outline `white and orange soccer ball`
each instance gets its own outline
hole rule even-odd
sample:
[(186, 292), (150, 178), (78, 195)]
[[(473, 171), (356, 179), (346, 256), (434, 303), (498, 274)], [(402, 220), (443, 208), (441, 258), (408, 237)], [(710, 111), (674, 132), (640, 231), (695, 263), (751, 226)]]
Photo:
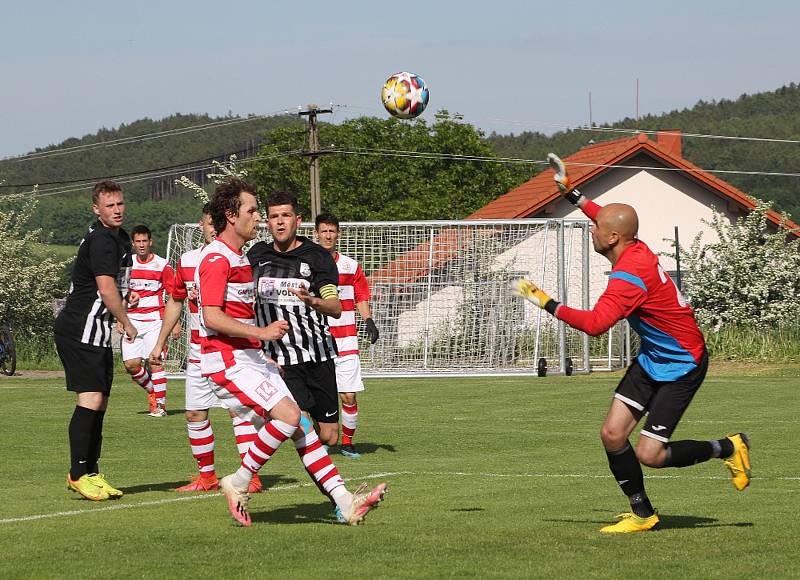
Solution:
[(382, 102), (386, 110), (393, 116), (404, 119), (410, 119), (419, 116), (426, 108), (429, 98), (429, 91), (425, 82), (420, 76), (407, 72), (399, 72), (390, 76), (384, 84), (381, 93)]

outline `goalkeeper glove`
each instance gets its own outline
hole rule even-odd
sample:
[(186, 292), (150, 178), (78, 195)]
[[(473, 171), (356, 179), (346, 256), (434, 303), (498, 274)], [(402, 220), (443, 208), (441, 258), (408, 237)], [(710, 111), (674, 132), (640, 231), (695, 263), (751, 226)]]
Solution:
[(531, 281), (524, 279), (517, 279), (512, 284), (512, 288), (517, 296), (521, 297), (545, 310), (553, 316), (560, 303), (554, 300)]
[(570, 181), (564, 164), (558, 156), (552, 153), (548, 153), (548, 161), (554, 172), (554, 180), (558, 186), (563, 196), (574, 205), (578, 205), (580, 200), (583, 196), (578, 190), (573, 188)]
[(379, 336), (379, 331), (372, 318), (368, 318), (365, 320), (366, 330), (367, 334), (371, 343), (373, 344), (378, 340)]

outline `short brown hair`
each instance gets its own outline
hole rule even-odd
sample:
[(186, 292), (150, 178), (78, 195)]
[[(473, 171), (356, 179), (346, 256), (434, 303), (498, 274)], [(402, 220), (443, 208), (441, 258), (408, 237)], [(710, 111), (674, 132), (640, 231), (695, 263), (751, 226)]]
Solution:
[(300, 215), (297, 197), (294, 193), (286, 191), (274, 191), (268, 195), (266, 200), (267, 212), (271, 206), (287, 205), (291, 205), (295, 214)]
[(227, 225), (227, 213), (238, 214), (241, 203), (239, 196), (241, 192), (248, 192), (258, 197), (256, 189), (254, 185), (238, 178), (231, 178), (217, 186), (212, 198), (209, 203), (209, 212), (215, 229), (218, 234), (222, 233)]
[(102, 180), (96, 183), (93, 189), (92, 202), (94, 204), (98, 204), (100, 195), (104, 193), (111, 193), (122, 192), (122, 187), (116, 182), (107, 178), (106, 180)]

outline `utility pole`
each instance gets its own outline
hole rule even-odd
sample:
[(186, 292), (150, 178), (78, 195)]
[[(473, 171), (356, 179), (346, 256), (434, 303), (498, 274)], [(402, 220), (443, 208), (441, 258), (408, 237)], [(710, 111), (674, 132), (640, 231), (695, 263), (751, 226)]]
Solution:
[(319, 166), (319, 156), (324, 153), (319, 152), (319, 147), (317, 131), (317, 114), (331, 114), (333, 109), (320, 109), (314, 104), (308, 104), (307, 110), (298, 112), (299, 116), (308, 116), (308, 151), (303, 154), (310, 157), (310, 165), (309, 169), (310, 181), (311, 213), (311, 221), (315, 220), (321, 209)]

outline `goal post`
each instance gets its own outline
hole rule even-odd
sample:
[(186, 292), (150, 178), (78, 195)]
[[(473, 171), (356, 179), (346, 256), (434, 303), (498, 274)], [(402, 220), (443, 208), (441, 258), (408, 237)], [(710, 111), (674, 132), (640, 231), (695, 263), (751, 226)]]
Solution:
[[(538, 374), (544, 361), (549, 375), (589, 372), (591, 361), (611, 361), (605, 342), (598, 342), (556, 320), (530, 303), (514, 297), (509, 282), (524, 276), (536, 282), (562, 303), (587, 309), (589, 297), (589, 222), (585, 220), (542, 219), (486, 220), (340, 223), (339, 252), (359, 261), (370, 283), (372, 316), (380, 332), (380, 340), (370, 346), (359, 316), (357, 322), (363, 372), (367, 376)], [(202, 236), (197, 224), (175, 224), (169, 231), (167, 258), (174, 267), (181, 254), (200, 245)], [(185, 363), (188, 330), (181, 339), (169, 341), (166, 368), (172, 374), (180, 373)], [(298, 233), (314, 239), (313, 225), (302, 224)], [(259, 239), (271, 239), (265, 227), (259, 228)], [(188, 328), (184, 311), (183, 326)]]

